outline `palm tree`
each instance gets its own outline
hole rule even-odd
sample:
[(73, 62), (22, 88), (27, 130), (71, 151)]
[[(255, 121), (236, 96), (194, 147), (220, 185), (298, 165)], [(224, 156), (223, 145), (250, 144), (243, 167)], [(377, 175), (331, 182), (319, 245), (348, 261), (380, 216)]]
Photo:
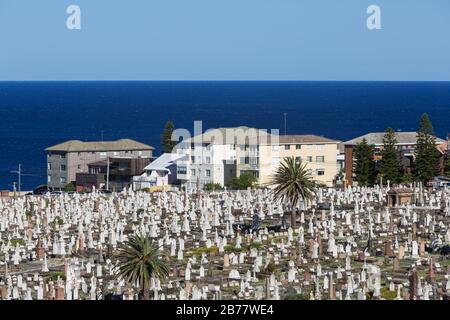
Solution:
[(315, 182), (306, 169), (306, 164), (304, 164), (300, 161), (296, 161), (294, 157), (285, 157), (275, 173), (271, 178), (268, 184), (270, 186), (274, 186), (272, 192), (275, 201), (281, 200), (282, 201), (289, 201), (292, 210), (291, 219), (291, 226), (295, 228), (296, 222), (296, 207), (300, 201), (303, 201), (312, 198), (314, 194)]
[(137, 234), (130, 236), (126, 243), (122, 244), (119, 249), (119, 253), (117, 257), (119, 261), (116, 276), (122, 278), (132, 285), (139, 282), (145, 300), (149, 300), (149, 293), (150, 283), (152, 276), (162, 279), (166, 278), (169, 274), (169, 270), (163, 259), (164, 254), (159, 251), (159, 247), (154, 244), (148, 235)]

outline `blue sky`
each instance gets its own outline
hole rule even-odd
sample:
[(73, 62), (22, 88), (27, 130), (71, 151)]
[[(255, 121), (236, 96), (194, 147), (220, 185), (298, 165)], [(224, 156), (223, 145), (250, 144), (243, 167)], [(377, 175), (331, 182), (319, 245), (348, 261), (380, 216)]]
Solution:
[[(0, 0), (0, 80), (446, 80), (450, 80), (450, 0), (200, 0), (38, 0)], [(81, 7), (82, 30), (69, 31), (66, 27), (66, 8), (73, 3)], [(367, 7), (373, 3), (381, 7), (382, 30), (368, 30), (366, 26)]]

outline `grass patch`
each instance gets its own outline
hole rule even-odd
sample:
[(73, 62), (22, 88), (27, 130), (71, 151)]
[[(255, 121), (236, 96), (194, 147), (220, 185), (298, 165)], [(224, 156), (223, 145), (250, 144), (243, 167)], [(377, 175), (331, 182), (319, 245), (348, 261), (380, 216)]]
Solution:
[(239, 253), (245, 251), (245, 249), (241, 247), (242, 248), (236, 248), (235, 246), (231, 245), (226, 245), (224, 249), (226, 253)]

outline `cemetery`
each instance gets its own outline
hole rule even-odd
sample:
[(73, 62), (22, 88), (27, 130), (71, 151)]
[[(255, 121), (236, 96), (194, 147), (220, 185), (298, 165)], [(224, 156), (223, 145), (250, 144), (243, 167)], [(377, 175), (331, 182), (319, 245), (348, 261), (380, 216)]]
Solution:
[[(295, 226), (291, 221), (292, 209), (289, 204), (274, 200), (269, 189), (250, 189), (242, 191), (174, 191), (148, 192), (126, 189), (119, 193), (106, 194), (98, 192), (51, 195), (37, 195), (0, 198), (0, 300), (100, 300), (105, 299), (132, 300), (141, 299), (140, 286), (117, 276), (117, 250), (133, 234), (147, 234), (158, 247), (169, 270), (167, 279), (151, 278), (150, 300), (204, 300), (219, 299), (236, 300), (283, 299), (314, 300), (447, 300), (450, 294), (450, 276), (449, 249), (450, 189), (433, 190), (411, 185), (397, 191), (389, 186), (381, 187), (318, 188), (313, 199), (298, 203)], [(408, 201), (394, 200), (404, 193), (408, 189)]]

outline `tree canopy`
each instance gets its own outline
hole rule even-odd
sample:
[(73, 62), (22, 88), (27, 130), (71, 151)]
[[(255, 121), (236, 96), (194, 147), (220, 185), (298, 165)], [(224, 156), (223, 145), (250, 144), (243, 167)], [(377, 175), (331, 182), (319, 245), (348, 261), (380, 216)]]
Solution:
[(368, 145), (367, 141), (365, 138), (355, 146), (353, 154), (355, 160), (353, 167), (353, 172), (355, 176), (355, 181), (357, 181), (359, 185), (364, 186), (373, 185), (375, 178), (375, 164), (373, 159), (374, 149), (374, 145)]
[(162, 135), (162, 139), (161, 144), (163, 154), (164, 153), (171, 153), (173, 149), (176, 145), (177, 143), (176, 141), (172, 141), (172, 134), (174, 130), (174, 126), (173, 122), (169, 120), (170, 121), (167, 121)]
[(434, 130), (431, 122), (427, 113), (424, 113), (421, 118), (417, 132), (416, 157), (414, 166), (415, 170), (415, 175), (416, 179), (425, 183), (431, 180), (437, 173), (439, 157), (439, 152), (436, 147), (436, 139), (434, 135)]
[(393, 183), (397, 183), (400, 182), (401, 176), (401, 166), (399, 161), (399, 157), (396, 145), (397, 141), (394, 130), (391, 128), (387, 128), (383, 140), (383, 150), (381, 151), (382, 159), (381, 161), (380, 172), (383, 176), (385, 182), (390, 181)]

